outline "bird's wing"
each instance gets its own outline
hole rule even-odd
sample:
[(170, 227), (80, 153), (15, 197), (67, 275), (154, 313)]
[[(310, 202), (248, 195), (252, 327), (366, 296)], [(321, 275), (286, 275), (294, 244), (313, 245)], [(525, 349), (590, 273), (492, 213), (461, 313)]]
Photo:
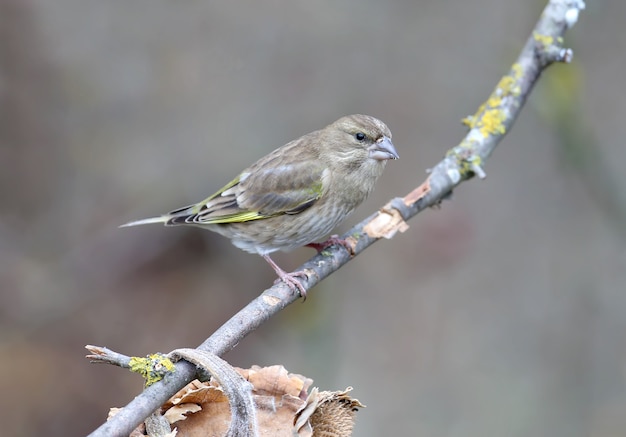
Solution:
[(216, 193), (198, 204), (176, 210), (168, 214), (171, 218), (168, 224), (186, 223), (205, 224), (235, 223), (262, 219), (283, 214), (297, 214), (312, 206), (322, 195), (327, 172), (322, 165), (309, 160), (287, 163), (278, 158), (274, 164), (266, 162), (261, 165), (255, 164)]

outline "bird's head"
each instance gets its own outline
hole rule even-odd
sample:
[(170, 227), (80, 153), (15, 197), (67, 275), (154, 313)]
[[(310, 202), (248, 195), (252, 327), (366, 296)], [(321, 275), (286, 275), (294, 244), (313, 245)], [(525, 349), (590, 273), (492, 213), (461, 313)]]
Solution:
[(371, 116), (358, 114), (342, 117), (325, 128), (330, 137), (327, 143), (330, 149), (329, 153), (339, 162), (351, 163), (350, 167), (355, 167), (368, 162), (372, 165), (383, 166), (387, 160), (399, 158), (391, 139), (392, 135), (388, 127), (381, 121)]

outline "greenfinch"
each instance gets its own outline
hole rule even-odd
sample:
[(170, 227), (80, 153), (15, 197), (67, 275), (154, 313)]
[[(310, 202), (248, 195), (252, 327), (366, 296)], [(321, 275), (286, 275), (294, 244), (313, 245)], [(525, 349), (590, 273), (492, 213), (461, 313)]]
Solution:
[(279, 278), (294, 291), (298, 291), (302, 297), (306, 297), (306, 290), (297, 278), (307, 276), (303, 271), (286, 273), (269, 256), (277, 250), (287, 251), (306, 245), (319, 249), (341, 241), (334, 237), (324, 243), (313, 243), (328, 234), (362, 203), (372, 191), (388, 160), (399, 158), (391, 139), (391, 131), (382, 121), (368, 115), (350, 115), (341, 118), (322, 129), (312, 132), (292, 141), (263, 157), (242, 172), (217, 192), (198, 203), (174, 210), (162, 216), (130, 222), (121, 227), (163, 222), (166, 226), (189, 225), (204, 228), (218, 233), (230, 239), (235, 246), (247, 252), (259, 254), (272, 266)]

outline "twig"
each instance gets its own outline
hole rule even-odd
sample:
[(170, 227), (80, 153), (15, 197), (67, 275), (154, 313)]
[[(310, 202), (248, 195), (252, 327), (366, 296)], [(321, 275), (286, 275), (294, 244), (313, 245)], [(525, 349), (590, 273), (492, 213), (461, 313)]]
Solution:
[[(342, 237), (351, 242), (356, 256), (382, 237), (389, 238), (407, 227), (405, 221), (430, 206), (437, 205), (448, 196), (457, 185), (475, 175), (483, 179), (486, 175), (483, 169), (484, 163), (504, 136), (510, 129), (542, 71), (554, 62), (571, 62), (572, 50), (562, 48), (564, 32), (574, 25), (585, 6), (583, 0), (550, 0), (518, 58), (509, 71), (500, 81), (490, 96), (473, 115), (463, 120), (470, 130), (460, 144), (448, 151), (445, 158), (432, 169), (426, 181), (404, 197), (392, 200), (379, 211), (358, 224)], [(220, 356), (230, 350), (257, 327), (298, 298), (286, 285), (280, 283), (267, 290), (236, 314), (196, 349)], [(92, 433), (93, 437), (125, 436), (180, 389), (195, 377), (196, 369), (191, 363), (181, 361), (176, 364), (175, 371), (162, 380), (148, 387), (115, 416)], [(306, 270), (310, 277), (302, 283), (308, 290), (352, 259), (348, 251), (341, 247), (331, 247), (311, 259), (297, 270)]]
[(96, 346), (92, 345), (88, 345), (84, 347), (92, 353), (86, 356), (86, 358), (90, 359), (92, 363), (96, 363), (109, 364), (116, 365), (123, 368), (130, 368), (131, 357), (127, 356), (111, 350), (105, 347)]

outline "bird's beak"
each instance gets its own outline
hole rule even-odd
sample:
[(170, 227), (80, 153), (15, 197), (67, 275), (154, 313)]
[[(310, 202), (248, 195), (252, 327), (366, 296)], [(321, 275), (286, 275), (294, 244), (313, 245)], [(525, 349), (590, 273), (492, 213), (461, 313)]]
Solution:
[(370, 158), (381, 161), (392, 159), (400, 159), (390, 138), (384, 136), (371, 145), (368, 149)]

